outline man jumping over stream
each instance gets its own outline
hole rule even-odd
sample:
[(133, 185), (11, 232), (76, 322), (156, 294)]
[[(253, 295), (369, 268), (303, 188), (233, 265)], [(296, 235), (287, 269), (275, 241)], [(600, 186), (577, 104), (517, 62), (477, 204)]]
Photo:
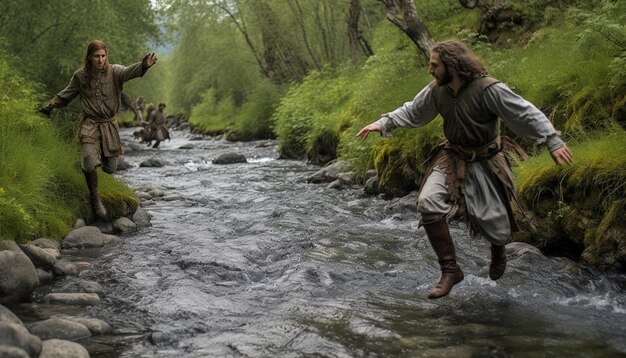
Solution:
[(534, 106), (494, 78), (487, 75), (486, 69), (464, 44), (454, 39), (436, 44), (431, 51), (429, 72), (435, 79), (420, 91), (412, 101), (382, 116), (379, 120), (362, 128), (356, 135), (365, 139), (370, 132), (379, 132), (384, 135), (398, 127), (421, 127), (432, 121), (439, 114), (443, 119), (443, 127), (446, 140), (436, 148), (436, 153), (431, 157), (421, 186), (417, 204), (421, 217), (421, 223), (438, 258), (442, 273), (441, 278), (427, 297), (433, 299), (446, 296), (453, 286), (464, 279), (464, 275), (456, 260), (454, 245), (448, 229), (448, 220), (458, 213), (463, 213), (471, 231), (479, 233), (491, 243), (491, 260), (489, 266), (489, 277), (493, 280), (499, 279), (505, 271), (506, 263), (505, 244), (510, 241), (512, 231), (518, 229), (512, 213), (511, 202), (515, 196), (513, 179), (510, 164), (503, 151), (513, 150), (524, 157), (524, 151), (511, 139), (500, 136), (500, 117), (509, 129), (516, 134), (546, 145), (555, 163), (559, 165), (573, 163), (573, 155), (545, 115)]

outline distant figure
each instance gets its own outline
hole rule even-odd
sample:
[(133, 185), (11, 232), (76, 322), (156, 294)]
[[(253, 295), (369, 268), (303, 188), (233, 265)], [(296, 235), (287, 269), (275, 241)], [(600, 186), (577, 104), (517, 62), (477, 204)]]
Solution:
[(156, 141), (152, 147), (155, 148), (159, 147), (160, 142), (166, 139), (170, 139), (170, 135), (168, 130), (165, 125), (166, 121), (164, 110), (166, 106), (165, 103), (159, 103), (157, 110), (152, 111), (149, 118), (150, 130), (152, 134), (151, 139)]
[(136, 101), (135, 101), (131, 107), (133, 110), (135, 116), (134, 118), (134, 122), (135, 126), (140, 126), (143, 124), (144, 120), (143, 112), (145, 108), (145, 102), (143, 98), (144, 97), (139, 96)]
[(491, 243), (491, 261), (489, 265), (489, 277), (493, 280), (499, 279), (506, 270), (506, 257), (505, 244), (510, 240), (512, 231), (518, 229), (510, 206), (515, 197), (513, 178), (509, 161), (502, 151), (515, 150), (520, 154), (526, 154), (513, 140), (500, 135), (500, 119), (516, 134), (545, 144), (557, 165), (571, 164), (573, 159), (572, 153), (544, 114), (501, 82), (487, 75), (486, 69), (464, 44), (454, 39), (436, 44), (431, 51), (429, 72), (435, 79), (420, 91), (414, 99), (360, 130), (356, 135), (365, 139), (370, 132), (380, 132), (384, 135), (398, 127), (422, 127), (440, 115), (443, 119), (443, 129), (446, 140), (439, 145), (430, 160), (418, 198), (417, 208), (429, 240), (438, 258), (442, 273), (439, 281), (427, 297), (433, 299), (443, 297), (449, 293), (452, 287), (464, 279), (464, 274), (457, 263), (454, 245), (448, 229), (448, 220), (458, 210), (463, 213), (472, 231), (480, 234)]
[(82, 156), (82, 167), (90, 194), (91, 207), (96, 215), (101, 218), (105, 218), (107, 214), (106, 210), (99, 197), (98, 188), (97, 167), (101, 166), (103, 171), (113, 174), (117, 169), (118, 156), (123, 155), (123, 147), (119, 134), (119, 129), (116, 115), (120, 109), (122, 98), (122, 87), (125, 82), (144, 75), (148, 69), (156, 63), (158, 57), (153, 53), (147, 54), (141, 61), (127, 67), (116, 64), (109, 64), (106, 43), (96, 40), (88, 45), (83, 67), (75, 71), (68, 86), (54, 96), (55, 97), (38, 110), (48, 117), (53, 109), (67, 106), (75, 97), (79, 95), (83, 111), (79, 116), (80, 124), (79, 137)]

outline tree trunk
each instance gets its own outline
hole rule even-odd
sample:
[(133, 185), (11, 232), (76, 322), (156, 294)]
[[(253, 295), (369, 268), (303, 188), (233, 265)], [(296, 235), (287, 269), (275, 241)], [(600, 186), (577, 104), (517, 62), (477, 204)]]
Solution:
[(347, 21), (348, 27), (348, 34), (351, 57), (353, 62), (357, 62), (362, 52), (367, 57), (373, 55), (373, 52), (367, 40), (363, 37), (362, 33), (359, 29), (359, 24), (360, 14), (362, 10), (360, 3), (360, 0), (350, 0), (350, 5), (348, 11)]
[(430, 58), (430, 52), (436, 43), (430, 32), (419, 16), (412, 0), (378, 0), (385, 5), (387, 13), (385, 17), (404, 32), (412, 40), (419, 50), (426, 58)]

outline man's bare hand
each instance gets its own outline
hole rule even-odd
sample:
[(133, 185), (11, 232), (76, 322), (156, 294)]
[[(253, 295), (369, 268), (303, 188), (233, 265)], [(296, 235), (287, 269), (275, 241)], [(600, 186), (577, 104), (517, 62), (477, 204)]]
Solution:
[(149, 68), (155, 64), (156, 64), (157, 60), (156, 54), (154, 52), (150, 52), (152, 53), (147, 54), (142, 61), (143, 64), (145, 68)]
[(559, 166), (563, 164), (570, 164), (570, 166), (573, 162), (573, 155), (570, 149), (564, 144), (563, 146), (555, 150), (550, 153), (555, 163)]
[(370, 132), (378, 132), (382, 131), (382, 129), (380, 125), (375, 123), (372, 123), (361, 129), (356, 135), (365, 139), (367, 138)]

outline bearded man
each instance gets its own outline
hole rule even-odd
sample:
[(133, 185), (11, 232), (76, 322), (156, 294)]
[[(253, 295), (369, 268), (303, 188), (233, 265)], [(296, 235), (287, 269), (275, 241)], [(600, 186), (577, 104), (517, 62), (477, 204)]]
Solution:
[(81, 157), (82, 167), (90, 194), (90, 200), (93, 211), (100, 218), (106, 218), (107, 212), (99, 197), (98, 186), (97, 167), (101, 167), (103, 171), (112, 174), (117, 170), (118, 156), (123, 155), (123, 148), (119, 133), (119, 128), (116, 116), (121, 106), (123, 84), (127, 81), (144, 75), (148, 69), (156, 63), (158, 57), (153, 53), (147, 54), (142, 61), (129, 66), (114, 64), (109, 64), (106, 43), (96, 40), (88, 45), (83, 67), (75, 71), (68, 86), (55, 95), (53, 99), (38, 110), (49, 117), (53, 109), (67, 106), (76, 96), (80, 96), (82, 111), (79, 117), (79, 138), (81, 149)]
[(463, 214), (472, 232), (479, 233), (491, 243), (491, 259), (489, 267), (489, 277), (493, 280), (499, 279), (504, 273), (506, 266), (505, 244), (510, 240), (512, 231), (518, 230), (511, 208), (511, 202), (514, 198), (514, 185), (510, 164), (503, 151), (513, 150), (524, 156), (523, 150), (509, 138), (500, 136), (500, 117), (509, 129), (517, 135), (534, 140), (539, 144), (545, 144), (557, 165), (572, 164), (573, 155), (545, 115), (533, 105), (494, 78), (487, 75), (486, 69), (474, 54), (461, 42), (452, 40), (436, 43), (432, 50), (429, 63), (429, 72), (435, 79), (418, 93), (414, 99), (360, 130), (357, 135), (365, 140), (370, 132), (379, 132), (384, 136), (397, 127), (421, 127), (432, 121), (439, 114), (443, 119), (443, 129), (446, 140), (437, 147), (435, 153), (430, 159), (419, 193), (417, 207), (421, 217), (421, 223), (438, 258), (442, 273), (440, 279), (427, 297), (432, 299), (446, 296), (453, 286), (463, 280), (464, 275), (456, 261), (454, 245), (448, 229), (448, 220), (459, 212)]

